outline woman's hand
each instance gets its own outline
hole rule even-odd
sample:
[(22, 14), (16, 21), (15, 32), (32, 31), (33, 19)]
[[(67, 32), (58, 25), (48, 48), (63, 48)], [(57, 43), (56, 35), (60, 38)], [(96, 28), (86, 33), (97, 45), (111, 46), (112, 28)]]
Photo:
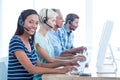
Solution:
[(63, 73), (63, 74), (73, 70), (77, 70), (78, 69), (72, 66), (65, 66), (64, 68), (60, 69), (60, 72)]

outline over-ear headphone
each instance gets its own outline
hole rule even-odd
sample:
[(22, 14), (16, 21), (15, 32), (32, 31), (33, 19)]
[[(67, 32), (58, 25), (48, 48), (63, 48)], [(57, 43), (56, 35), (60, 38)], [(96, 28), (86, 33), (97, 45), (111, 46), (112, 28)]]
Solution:
[(20, 14), (18, 24), (21, 26), (23, 26), (24, 23), (21, 15)]
[(68, 24), (71, 25), (72, 25), (72, 21), (70, 20), (68, 20)]
[(22, 25), (24, 25), (24, 21), (23, 20), (22, 15), (19, 16), (18, 24), (26, 30), (28, 31), (30, 30)]
[(48, 15), (47, 17), (48, 13), (48, 9), (46, 9), (46, 15), (42, 20), (42, 22), (46, 23), (48, 19)]
[(75, 27), (73, 25), (71, 20), (69, 20), (67, 21), (70, 26), (70, 29), (74, 31), (75, 29)]

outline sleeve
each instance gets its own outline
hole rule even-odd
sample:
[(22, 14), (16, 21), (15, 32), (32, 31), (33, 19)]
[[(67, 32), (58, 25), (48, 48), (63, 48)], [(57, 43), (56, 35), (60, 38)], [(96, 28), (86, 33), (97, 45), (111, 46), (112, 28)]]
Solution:
[(58, 29), (58, 38), (59, 38), (62, 49), (63, 50), (67, 49), (65, 48), (64, 39), (64, 34), (65, 36), (64, 31), (63, 29)]
[(38, 44), (40, 45), (38, 46), (43, 46), (42, 42), (43, 44), (42, 38), (38, 33), (38, 31), (35, 35), (35, 45)]
[[(61, 43), (62, 39), (62, 34), (61, 29), (58, 29), (58, 37)], [(61, 45), (62, 47), (62, 44)]]
[(61, 50), (60, 52), (60, 48), (59, 50), (57, 46), (54, 46), (54, 50), (55, 56), (60, 56)]
[(52, 44), (54, 51), (55, 56), (59, 56), (60, 52), (60, 50), (58, 46), (59, 45), (56, 39), (52, 36), (55, 36), (53, 35), (49, 32), (47, 34), (48, 39), (49, 39), (51, 44)]
[(20, 50), (24, 50), (24, 48), (23, 44), (20, 40), (16, 38), (12, 38), (9, 44), (9, 51), (12, 55), (15, 51)]

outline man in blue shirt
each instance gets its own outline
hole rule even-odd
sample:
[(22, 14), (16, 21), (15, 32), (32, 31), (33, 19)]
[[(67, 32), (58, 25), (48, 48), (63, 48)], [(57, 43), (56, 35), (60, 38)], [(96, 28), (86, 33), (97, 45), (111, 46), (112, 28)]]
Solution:
[[(47, 34), (47, 35), (51, 42), (54, 48), (54, 52), (56, 56), (71, 56), (76, 55), (74, 54), (82, 51), (83, 53), (83, 50), (86, 50), (86, 47), (83, 47), (73, 48), (73, 40), (74, 36), (73, 35), (72, 30), (75, 30), (76, 29), (78, 25), (79, 17), (75, 15), (75, 19), (71, 18), (73, 19), (65, 18), (70, 20), (67, 20), (67, 21), (63, 27), (63, 21), (64, 23), (63, 17), (60, 11), (61, 10), (55, 9), (52, 10), (58, 13), (58, 15), (56, 21), (56, 26), (54, 26), (53, 30), (49, 31)], [(71, 26), (70, 29), (65, 26)], [(74, 27), (71, 25), (74, 24)], [(74, 22), (72, 21), (75, 20)]]
[[(86, 47), (81, 46), (83, 47), (74, 48), (73, 45), (74, 35), (72, 31), (74, 31), (78, 26), (79, 20), (79, 16), (78, 15), (74, 13), (71, 13), (67, 15), (65, 21), (65, 25), (64, 23), (63, 27), (58, 29), (58, 36), (61, 43), (62, 49), (62, 51), (68, 50), (72, 49), (73, 51), (73, 53), (71, 54), (78, 53), (82, 53), (85, 49), (86, 51)], [(78, 49), (78, 51), (75, 50)]]
[(58, 25), (54, 26), (54, 28), (52, 30), (48, 31), (47, 36), (50, 40), (54, 48), (55, 57), (56, 56), (60, 56), (60, 55), (62, 51), (62, 47), (60, 41), (58, 37), (58, 28), (61, 28), (63, 24), (64, 20), (63, 21), (63, 17), (59, 9), (51, 9), (56, 12), (57, 12), (58, 16), (57, 15), (56, 24)]

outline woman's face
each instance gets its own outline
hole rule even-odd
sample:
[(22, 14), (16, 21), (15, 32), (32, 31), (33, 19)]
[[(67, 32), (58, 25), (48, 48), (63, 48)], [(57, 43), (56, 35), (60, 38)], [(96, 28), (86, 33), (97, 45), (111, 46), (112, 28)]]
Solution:
[(26, 27), (25, 32), (26, 32), (31, 35), (33, 35), (35, 32), (38, 26), (38, 22), (39, 20), (38, 15), (34, 14), (29, 15), (25, 20), (24, 25), (25, 29)]
[[(49, 18), (47, 22), (47, 24), (48, 24), (53, 27), (56, 25), (56, 18), (54, 16), (53, 18)], [(51, 28), (52, 30), (52, 28), (48, 26), (50, 30)]]

